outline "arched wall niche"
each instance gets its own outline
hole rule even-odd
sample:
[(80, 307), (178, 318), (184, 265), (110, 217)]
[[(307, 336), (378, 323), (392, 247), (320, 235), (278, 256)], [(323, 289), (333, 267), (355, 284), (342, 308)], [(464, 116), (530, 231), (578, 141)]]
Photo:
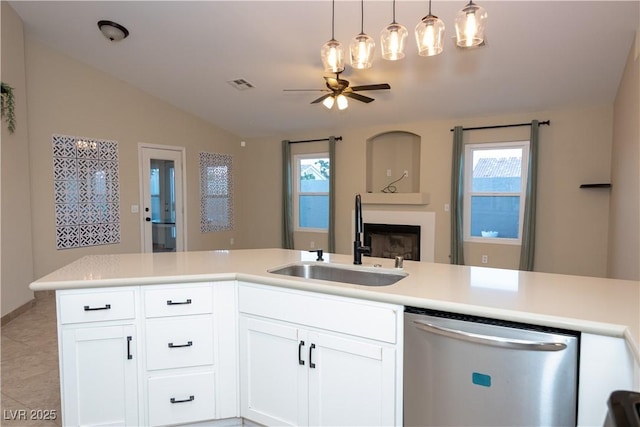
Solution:
[[(366, 143), (366, 193), (380, 193), (395, 180), (400, 180), (392, 184), (395, 188), (395, 193), (420, 193), (420, 155), (421, 139), (419, 135), (409, 132), (396, 130), (378, 134), (368, 139)], [(409, 172), (408, 176), (400, 179), (405, 171)], [(393, 192), (391, 187), (385, 192)]]

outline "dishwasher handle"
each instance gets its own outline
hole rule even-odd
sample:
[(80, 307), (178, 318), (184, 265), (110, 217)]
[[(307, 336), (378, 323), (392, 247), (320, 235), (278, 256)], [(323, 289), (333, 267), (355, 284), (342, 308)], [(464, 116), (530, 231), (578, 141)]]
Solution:
[(560, 351), (567, 348), (567, 344), (556, 342), (544, 342), (513, 339), (477, 334), (438, 326), (425, 322), (414, 320), (415, 327), (420, 330), (460, 340), (509, 349), (539, 351)]

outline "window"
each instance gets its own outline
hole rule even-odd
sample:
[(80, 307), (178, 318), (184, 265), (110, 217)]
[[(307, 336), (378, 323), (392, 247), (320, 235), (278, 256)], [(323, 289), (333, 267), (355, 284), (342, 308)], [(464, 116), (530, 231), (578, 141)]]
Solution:
[(492, 242), (520, 244), (522, 232), (528, 159), (529, 141), (486, 144), (467, 144), (465, 148), (465, 172), (464, 227), (465, 241)]
[(298, 155), (294, 156), (294, 213), (296, 230), (326, 232), (328, 228), (329, 216), (329, 189), (330, 167), (328, 153), (313, 153), (315, 154)]
[(210, 153), (200, 153), (201, 215), (201, 232), (229, 231), (233, 229), (233, 202), (232, 157), (229, 155)]

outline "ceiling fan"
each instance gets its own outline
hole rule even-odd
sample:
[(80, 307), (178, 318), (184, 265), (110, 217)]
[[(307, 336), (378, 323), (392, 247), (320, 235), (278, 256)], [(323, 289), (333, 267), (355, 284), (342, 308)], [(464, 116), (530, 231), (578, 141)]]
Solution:
[(347, 108), (348, 103), (346, 98), (351, 98), (366, 103), (374, 102), (374, 98), (355, 93), (361, 91), (380, 90), (391, 89), (388, 83), (353, 86), (349, 86), (349, 81), (340, 78), (340, 73), (336, 73), (336, 77), (324, 77), (327, 89), (286, 89), (283, 91), (318, 91), (329, 92), (312, 101), (311, 104), (321, 103), (330, 109), (335, 101), (341, 110)]

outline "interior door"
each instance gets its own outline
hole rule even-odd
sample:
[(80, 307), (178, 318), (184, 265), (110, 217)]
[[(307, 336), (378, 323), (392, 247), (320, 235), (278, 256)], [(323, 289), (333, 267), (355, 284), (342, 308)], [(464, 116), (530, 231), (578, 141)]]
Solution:
[(140, 146), (142, 199), (141, 203), (142, 239), (144, 252), (172, 252), (185, 250), (184, 197), (184, 175), (184, 148), (161, 148), (145, 146)]

